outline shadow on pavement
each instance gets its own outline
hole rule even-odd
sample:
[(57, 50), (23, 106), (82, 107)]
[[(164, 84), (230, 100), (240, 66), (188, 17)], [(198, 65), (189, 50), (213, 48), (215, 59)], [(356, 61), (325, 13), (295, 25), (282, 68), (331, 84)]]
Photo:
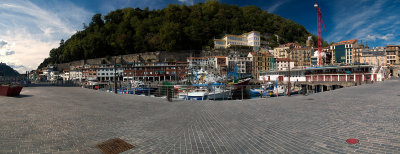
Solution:
[(20, 98), (33, 97), (33, 95), (20, 95), (18, 96), (9, 96), (15, 98)]

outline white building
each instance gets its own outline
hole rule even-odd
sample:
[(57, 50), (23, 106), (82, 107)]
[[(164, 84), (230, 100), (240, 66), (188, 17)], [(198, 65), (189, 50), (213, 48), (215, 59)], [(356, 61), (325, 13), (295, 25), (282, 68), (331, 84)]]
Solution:
[(250, 31), (252, 32), (245, 33), (241, 35), (235, 35), (227, 34), (221, 39), (215, 39), (214, 42), (214, 48), (218, 49), (223, 48), (227, 48), (235, 46), (244, 46), (253, 47), (254, 50), (259, 50), (260, 48), (260, 32), (256, 31)]
[(288, 69), (290, 65), (290, 69), (293, 69), (294, 67), (294, 61), (290, 59), (286, 58), (276, 58), (275, 61), (276, 65), (275, 65), (277, 70), (280, 71), (284, 71), (288, 70)]
[(79, 80), (81, 83), (83, 75), (81, 70), (72, 70), (70, 71), (69, 72), (69, 76), (70, 80)]
[(252, 72), (252, 64), (253, 58), (251, 54), (250, 53), (246, 56), (234, 55), (227, 57), (227, 61), (226, 61), (228, 68), (228, 72), (233, 72), (235, 71), (241, 74), (251, 74)]
[[(114, 67), (113, 65), (109, 65), (103, 64), (105, 65), (100, 65), (96, 68), (97, 70), (97, 77), (98, 81), (113, 81), (114, 77)], [(118, 79), (122, 78), (124, 70), (122, 67), (118, 66), (117, 65), (116, 75)]]

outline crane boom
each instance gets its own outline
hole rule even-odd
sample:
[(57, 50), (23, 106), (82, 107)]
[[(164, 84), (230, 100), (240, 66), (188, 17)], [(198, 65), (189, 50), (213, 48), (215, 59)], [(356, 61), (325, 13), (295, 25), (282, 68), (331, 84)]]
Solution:
[(320, 8), (317, 3), (313, 5), (315, 6), (313, 7), (315, 7), (317, 11), (318, 29), (318, 65), (321, 66), (322, 64), (322, 39), (321, 26), (321, 22), (323, 25), (326, 33), (326, 28), (324, 23), (322, 19), (322, 15), (320, 9)]

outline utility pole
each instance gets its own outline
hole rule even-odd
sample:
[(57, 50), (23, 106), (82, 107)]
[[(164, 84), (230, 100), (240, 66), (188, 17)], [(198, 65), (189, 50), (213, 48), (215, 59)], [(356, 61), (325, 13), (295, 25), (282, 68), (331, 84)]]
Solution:
[(288, 84), (287, 88), (288, 86), (288, 91), (287, 95), (290, 96), (291, 94), (291, 84), (290, 79), (291, 75), (290, 70), (290, 65), (291, 59), (290, 61), (291, 53), (292, 48), (293, 50), (293, 45), (290, 45), (289, 50), (287, 50), (289, 55), (288, 58), (289, 56), (288, 63)]
[(114, 91), (116, 95), (117, 93), (117, 86), (116, 73), (116, 67), (117, 69), (116, 64), (116, 58), (114, 58)]

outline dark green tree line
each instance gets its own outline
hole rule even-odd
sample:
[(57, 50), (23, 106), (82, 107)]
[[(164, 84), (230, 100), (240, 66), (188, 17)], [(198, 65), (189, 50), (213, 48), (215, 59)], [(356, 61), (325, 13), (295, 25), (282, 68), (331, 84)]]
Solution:
[(280, 43), (297, 42), (301, 44), (305, 44), (307, 37), (311, 35), (305, 28), (305, 27), (294, 22), (263, 10), (256, 6), (248, 6), (240, 7), (221, 3), (215, 0), (210, 0), (203, 3), (199, 3), (191, 6), (170, 4), (164, 9), (151, 11), (147, 8), (143, 9), (135, 8), (126, 8), (113, 11), (104, 16), (100, 14), (95, 14), (88, 25), (84, 24), (84, 29), (74, 34), (66, 41), (62, 40), (59, 47), (51, 50), (50, 55), (39, 67), (42, 67), (50, 63), (62, 63), (77, 60), (95, 58), (118, 55), (158, 51), (170, 51), (197, 50), (207, 47), (213, 47), (213, 38), (219, 38), (226, 34), (240, 34), (254, 30), (259, 31), (263, 34), (277, 34), (280, 38), (280, 42), (276, 42), (275, 36), (266, 41), (275, 41), (275, 45)]

